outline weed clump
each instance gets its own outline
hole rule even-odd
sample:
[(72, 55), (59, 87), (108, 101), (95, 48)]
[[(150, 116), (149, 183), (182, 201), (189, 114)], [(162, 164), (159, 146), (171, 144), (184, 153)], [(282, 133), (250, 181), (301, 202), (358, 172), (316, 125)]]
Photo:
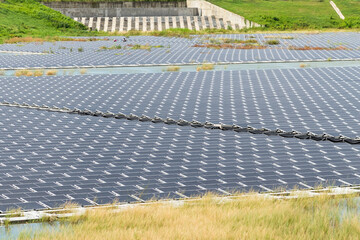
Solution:
[(120, 45), (114, 45), (110, 47), (102, 46), (98, 49), (100, 50), (111, 50), (122, 49), (122, 46)]
[(148, 44), (143, 45), (139, 44), (131, 45), (132, 44), (126, 46), (133, 50), (144, 50), (151, 51), (152, 48), (162, 48), (165, 46), (161, 45), (157, 45), (153, 46)]
[(279, 45), (280, 43), (280, 41), (276, 39), (271, 39), (273, 40), (269, 40), (265, 41), (266, 44), (271, 45)]
[(205, 63), (195, 69), (198, 71), (204, 71), (213, 70), (214, 68), (214, 64), (209, 63)]
[(180, 67), (178, 66), (168, 66), (166, 69), (166, 71), (175, 72), (179, 71), (180, 69)]
[(57, 75), (57, 72), (59, 71), (55, 70), (48, 70), (46, 73), (47, 76), (52, 76)]

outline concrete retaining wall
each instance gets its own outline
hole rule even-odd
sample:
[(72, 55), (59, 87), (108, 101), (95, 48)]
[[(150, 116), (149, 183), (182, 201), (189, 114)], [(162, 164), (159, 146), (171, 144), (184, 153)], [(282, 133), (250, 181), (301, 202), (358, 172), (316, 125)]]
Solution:
[(139, 16), (143, 17), (144, 16), (198, 16), (199, 14), (197, 8), (167, 8), (162, 8), (54, 8), (54, 10), (58, 11), (65, 15), (73, 18), (76, 17), (122, 17)]
[(226, 10), (222, 8), (208, 2), (204, 0), (187, 0), (187, 7), (192, 8), (198, 8), (200, 16), (216, 16), (217, 18), (221, 18), (225, 21), (227, 22), (231, 22), (231, 26), (234, 30), (235, 28), (235, 24), (237, 24), (242, 28), (259, 27), (260, 25), (256, 23), (250, 21), (241, 16)]
[(83, 2), (77, 2), (73, 1), (75, 2), (45, 2), (41, 3), (51, 8), (55, 8), (59, 9), (66, 8), (174, 8), (172, 7), (186, 8), (186, 1), (178, 2), (139, 2), (135, 1), (129, 2), (95, 2), (91, 3)]

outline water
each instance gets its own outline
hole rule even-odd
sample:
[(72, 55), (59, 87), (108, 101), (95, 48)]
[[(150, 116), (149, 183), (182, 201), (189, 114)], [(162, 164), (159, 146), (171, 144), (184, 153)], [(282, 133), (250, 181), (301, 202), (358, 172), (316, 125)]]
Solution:
[(16, 55), (42, 55), (46, 53), (27, 52), (23, 52), (7, 51), (0, 51), (0, 56), (4, 56), (4, 55), (6, 56), (13, 55), (11, 56)]
[(50, 223), (35, 223), (19, 224), (15, 224), (8, 226), (10, 227), (0, 226), (0, 240), (14, 240), (18, 238), (23, 234), (26, 232), (26, 238), (24, 239), (31, 238), (32, 238), (36, 232), (45, 230), (54, 231), (58, 230), (60, 225), (61, 224), (57, 222), (49, 224)]
[[(221, 65), (214, 65), (213, 71), (236, 70), (254, 70), (277, 69), (284, 69), (309, 68), (338, 67), (343, 67), (360, 66), (360, 61), (330, 61), (326, 62), (303, 62), (261, 63), (249, 63)], [(81, 68), (65, 69), (56, 69), (57, 73), (56, 75), (90, 75), (113, 74), (121, 74), (144, 73), (159, 73), (167, 71), (167, 66), (135, 66), (131, 67), (121, 67), (87, 68), (79, 69)], [(180, 67), (179, 72), (195, 72), (199, 65), (176, 65)], [(15, 70), (7, 70), (0, 73), (0, 77), (12, 76), (15, 74)], [(44, 72), (48, 71), (48, 69), (45, 69)]]

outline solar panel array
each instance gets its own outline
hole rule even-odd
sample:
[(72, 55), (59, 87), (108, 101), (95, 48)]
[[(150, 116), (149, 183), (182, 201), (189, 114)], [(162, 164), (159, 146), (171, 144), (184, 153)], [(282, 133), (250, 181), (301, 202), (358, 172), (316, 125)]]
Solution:
[(111, 203), (115, 198), (120, 202), (130, 202), (146, 200), (153, 198), (176, 198), (201, 194), (211, 190), (220, 193), (251, 190), (266, 191), (282, 185), (291, 188), (297, 185), (303, 188), (310, 187), (320, 183), (340, 185), (349, 184), (358, 184), (360, 180), (358, 173), (360, 149), (353, 145), (322, 142), (300, 141), (296, 139), (280, 139), (262, 135), (236, 134), (232, 132), (217, 131), (170, 125), (165, 125), (46, 112), (7, 107), (1, 107), (0, 112), (1, 135), (0, 140), (1, 149), (0, 188), (0, 210), (4, 211), (9, 208), (38, 209), (59, 207), (66, 202), (71, 201), (86, 205)]
[[(273, 46), (269, 46), (269, 49), (251, 49), (245, 50), (237, 49), (212, 49), (197, 47), (192, 47), (197, 43), (207, 42), (203, 37), (196, 37), (189, 39), (140, 36), (138, 37), (132, 37), (125, 43), (121, 42), (121, 37), (116, 38), (118, 42), (113, 42), (113, 38), (107, 41), (71, 42), (72, 41), (51, 43), (10, 44), (0, 45), (0, 51), (4, 51), (48, 53), (44, 55), (0, 55), (0, 68), (26, 68), (73, 67), (96, 66), (113, 66), (159, 64), (184, 64), (210, 62), (214, 63), (237, 62), (255, 62), (296, 61), (335, 60), (360, 60), (360, 40), (359, 33), (324, 33), (322, 34), (289, 34), (294, 39), (285, 39), (279, 38), (280, 45)], [(254, 34), (250, 35), (240, 34), (235, 35), (220, 35), (210, 36), (210, 38), (220, 38), (249, 39), (252, 37), (263, 44), (272, 37), (281, 36), (285, 38), (288, 34)], [(335, 48), (341, 46), (349, 49), (347, 50), (289, 50), (288, 46), (301, 46), (330, 47)], [(127, 46), (136, 44), (162, 46), (161, 48), (154, 48), (150, 51), (142, 50), (132, 50)], [(120, 50), (109, 50), (99, 51), (101, 47), (110, 47), (114, 45), (120, 45), (124, 48)]]
[(193, 72), (152, 74), (106, 75), (35, 77), (8, 77), (0, 79), (0, 99), (3, 101), (53, 106), (106, 111), (117, 113), (144, 115), (152, 117), (157, 116), (164, 118), (169, 117), (176, 119), (195, 120), (203, 122), (208, 121), (215, 123), (234, 124), (259, 128), (264, 127), (271, 129), (280, 128), (287, 131), (295, 130), (303, 132), (310, 131), (320, 134), (325, 132), (336, 136), (340, 134), (350, 137), (360, 136), (360, 103), (357, 99), (360, 95), (360, 69), (356, 67), (346, 67), (342, 68), (322, 68), (234, 71)]
[[(193, 72), (172, 72), (141, 74), (84, 75), (78, 76), (0, 77), (0, 191), (0, 212), (19, 207), (25, 210), (54, 208), (71, 201), (84, 206), (111, 203), (116, 199), (120, 202), (131, 202), (144, 201), (155, 198), (180, 198), (200, 195), (210, 191), (228, 195), (235, 191), (269, 191), (280, 188), (311, 188), (317, 185), (345, 185), (360, 184), (360, 144), (335, 143), (328, 141), (314, 141), (222, 130), (90, 116), (30, 109), (34, 104), (107, 112), (165, 117), (206, 122), (236, 124), (245, 127), (308, 131), (320, 134), (343, 135), (353, 138), (360, 135), (360, 67), (329, 67), (321, 68)], [(319, 51), (297, 51), (278, 48), (245, 50), (192, 48), (193, 44), (210, 40), (197, 37), (190, 39), (132, 36), (127, 44), (138, 44), (165, 45), (152, 51), (136, 50), (120, 50), (96, 51), (102, 46), (113, 46), (113, 41), (73, 42), (15, 45), (0, 45), (0, 50), (13, 51), (18, 48), (24, 51), (42, 52), (51, 48), (55, 53), (46, 55), (0, 56), (0, 68), (23, 67), (150, 64), (187, 63), (208, 61), (212, 62), (306, 60), (359, 58), (359, 33), (327, 33), (311, 35), (303, 34), (283, 34), (279, 45), (335, 47), (341, 44), (353, 50)], [(269, 34), (211, 36), (215, 38), (257, 39), (262, 42), (269, 40)], [(6, 102), (28, 103), (27, 107), (4, 106)], [(77, 52), (77, 47), (83, 47), (85, 52)], [(289, 35), (294, 39), (285, 39)]]

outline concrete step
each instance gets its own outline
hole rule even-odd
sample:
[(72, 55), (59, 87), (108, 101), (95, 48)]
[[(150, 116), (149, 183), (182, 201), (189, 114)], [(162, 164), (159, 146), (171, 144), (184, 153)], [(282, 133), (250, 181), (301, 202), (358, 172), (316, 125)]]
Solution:
[(91, 29), (100, 31), (117, 32), (124, 32), (132, 30), (145, 31), (152, 31), (157, 30), (159, 31), (172, 28), (187, 28), (193, 30), (201, 30), (209, 28), (212, 29), (216, 28), (219, 29), (227, 29), (231, 27), (233, 29), (247, 28), (252, 27), (253, 23), (249, 21), (245, 21), (244, 23), (236, 24), (229, 22), (225, 22), (222, 18), (218, 18), (214, 16), (154, 16), (152, 17), (75, 17), (74, 20), (79, 22), (83, 24)]

